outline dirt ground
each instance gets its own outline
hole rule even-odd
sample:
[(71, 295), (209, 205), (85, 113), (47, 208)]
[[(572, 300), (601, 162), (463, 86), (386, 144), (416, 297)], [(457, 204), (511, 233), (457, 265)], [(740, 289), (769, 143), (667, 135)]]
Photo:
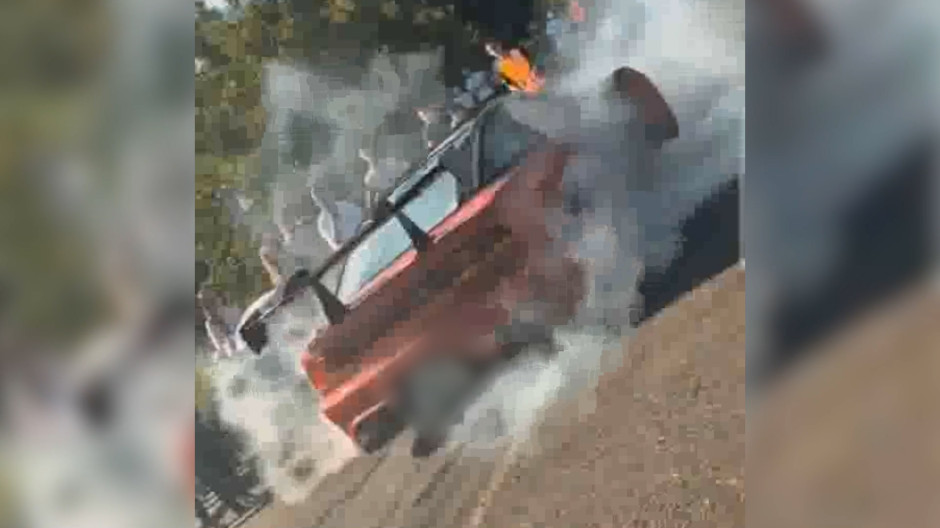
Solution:
[(534, 441), (481, 455), (457, 448), (425, 459), (412, 459), (407, 455), (410, 439), (407, 434), (397, 440), (386, 454), (355, 459), (339, 473), (326, 478), (308, 500), (298, 505), (274, 504), (242, 526), (247, 528), (536, 527), (631, 527), (744, 526), (745, 385), (744, 270), (735, 267), (693, 291), (640, 327), (625, 349), (621, 366), (603, 376), (597, 389), (584, 400), (562, 402), (550, 411), (534, 432)]
[(940, 478), (940, 413), (937, 409), (940, 392), (940, 298), (935, 285), (920, 284), (879, 307), (819, 344), (807, 359), (765, 391), (750, 407), (748, 465), (750, 478), (748, 520), (752, 525), (770, 528), (850, 526), (854, 528), (909, 526), (940, 526), (940, 510), (936, 506), (936, 492)]

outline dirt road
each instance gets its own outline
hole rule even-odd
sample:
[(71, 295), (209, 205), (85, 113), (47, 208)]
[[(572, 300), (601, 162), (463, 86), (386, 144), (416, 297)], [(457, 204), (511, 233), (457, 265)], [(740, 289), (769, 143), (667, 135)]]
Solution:
[(410, 440), (406, 433), (386, 454), (355, 459), (342, 471), (325, 479), (308, 500), (295, 507), (277, 503), (243, 525), (247, 528), (403, 528), (477, 526), (508, 528), (512, 527), (661, 526), (744, 526), (744, 285), (744, 270), (733, 268), (695, 290), (642, 325), (625, 351), (622, 366), (602, 377), (600, 385), (583, 400), (560, 402), (539, 425), (531, 443), (478, 453), (458, 448), (418, 461), (407, 456)]
[(940, 474), (936, 446), (940, 444), (940, 417), (936, 403), (940, 398), (940, 324), (940, 300), (935, 285), (914, 283), (913, 287), (861, 316), (805, 353), (805, 360), (784, 373), (753, 403), (749, 422), (751, 441), (748, 452), (750, 480), (749, 519), (756, 526), (775, 528), (792, 527), (850, 526), (860, 528), (940, 525), (940, 511), (934, 505)]

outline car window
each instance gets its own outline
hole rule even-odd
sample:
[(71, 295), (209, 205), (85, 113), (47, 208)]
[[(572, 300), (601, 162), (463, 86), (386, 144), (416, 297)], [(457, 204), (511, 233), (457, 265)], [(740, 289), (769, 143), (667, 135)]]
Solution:
[(334, 293), (338, 287), (339, 277), (345, 259), (342, 259), (328, 268), (320, 277), (319, 281), (330, 291)]
[(503, 106), (499, 106), (485, 116), (482, 128), (481, 144), (482, 148), (481, 171), (482, 183), (487, 184), (521, 161), (525, 154), (542, 141), (543, 136), (531, 128), (516, 121)]
[(440, 155), (439, 162), (442, 166), (465, 182), (471, 182), (473, 177), (473, 143), (469, 135), (465, 140), (455, 144)]
[[(394, 217), (390, 217), (358, 244), (347, 257), (343, 271), (337, 295), (342, 302), (349, 303), (360, 289), (411, 247), (411, 241), (406, 231)], [(402, 208), (402, 212), (424, 231), (430, 231), (459, 206), (459, 188), (456, 176), (446, 171), (438, 171), (432, 182)]]

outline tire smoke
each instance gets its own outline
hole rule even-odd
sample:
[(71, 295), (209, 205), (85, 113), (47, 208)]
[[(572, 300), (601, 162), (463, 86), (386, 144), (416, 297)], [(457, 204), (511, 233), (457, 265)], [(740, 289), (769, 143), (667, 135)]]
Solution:
[[(529, 353), (492, 381), (491, 388), (463, 414), (463, 423), (454, 430), (451, 441), (485, 449), (505, 437), (526, 445), (539, 418), (561, 401), (576, 402), (580, 413), (591, 413), (591, 394), (602, 374), (620, 366), (631, 330), (628, 324), (629, 310), (639, 302), (635, 287), (644, 270), (664, 266), (676, 255), (680, 222), (717, 186), (735, 177), (743, 177), (744, 133), (743, 3), (717, 2), (722, 9), (708, 10), (689, 0), (608, 2), (594, 35), (562, 49), (577, 61), (578, 67), (558, 83), (558, 94), (577, 102), (570, 108), (548, 108), (538, 101), (515, 101), (508, 106), (516, 119), (552, 137), (578, 146), (578, 153), (566, 169), (566, 195), (589, 207), (582, 211), (575, 230), (564, 234), (568, 247), (588, 268), (588, 296), (574, 325), (555, 330), (560, 352), (550, 361)], [(642, 130), (630, 123), (631, 105), (611, 105), (602, 100), (599, 88), (616, 68), (628, 66), (648, 75), (678, 116), (680, 135), (657, 152), (640, 147)]]
[(221, 361), (214, 367), (213, 378), (221, 418), (244, 434), (252, 454), (256, 456), (262, 480), (284, 502), (293, 503), (304, 500), (322, 478), (338, 470), (349, 460), (357, 455), (357, 449), (347, 437), (331, 423), (321, 416), (318, 406), (318, 398), (300, 367), (299, 354), (307, 345), (312, 331), (325, 322), (314, 298), (304, 298), (280, 312), (269, 325), (270, 342), (258, 357), (243, 349), (231, 359)]

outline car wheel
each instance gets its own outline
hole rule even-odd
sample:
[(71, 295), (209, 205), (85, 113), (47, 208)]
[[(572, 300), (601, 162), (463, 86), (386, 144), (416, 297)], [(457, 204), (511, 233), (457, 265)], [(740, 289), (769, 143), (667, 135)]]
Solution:
[(461, 406), (472, 392), (478, 376), (472, 365), (464, 361), (449, 358), (429, 361), (421, 365), (412, 372), (404, 386), (401, 403), (409, 425), (414, 428), (417, 437), (421, 442), (430, 444), (439, 443), (448, 428), (457, 418)]
[(397, 412), (389, 408), (383, 408), (374, 415), (368, 418), (357, 427), (355, 438), (356, 442), (365, 453), (373, 453), (385, 446), (399, 434), (404, 427), (404, 423)]
[(434, 431), (432, 432), (426, 432), (418, 434), (415, 438), (412, 445), (411, 452), (412, 456), (416, 458), (424, 458), (429, 456), (442, 447), (446, 440), (446, 431)]
[(517, 321), (501, 330), (497, 338), (500, 344), (506, 348), (506, 359), (512, 359), (523, 353), (535, 353), (546, 359), (551, 359), (557, 355), (558, 347), (554, 334), (554, 329), (549, 325), (538, 323)]

